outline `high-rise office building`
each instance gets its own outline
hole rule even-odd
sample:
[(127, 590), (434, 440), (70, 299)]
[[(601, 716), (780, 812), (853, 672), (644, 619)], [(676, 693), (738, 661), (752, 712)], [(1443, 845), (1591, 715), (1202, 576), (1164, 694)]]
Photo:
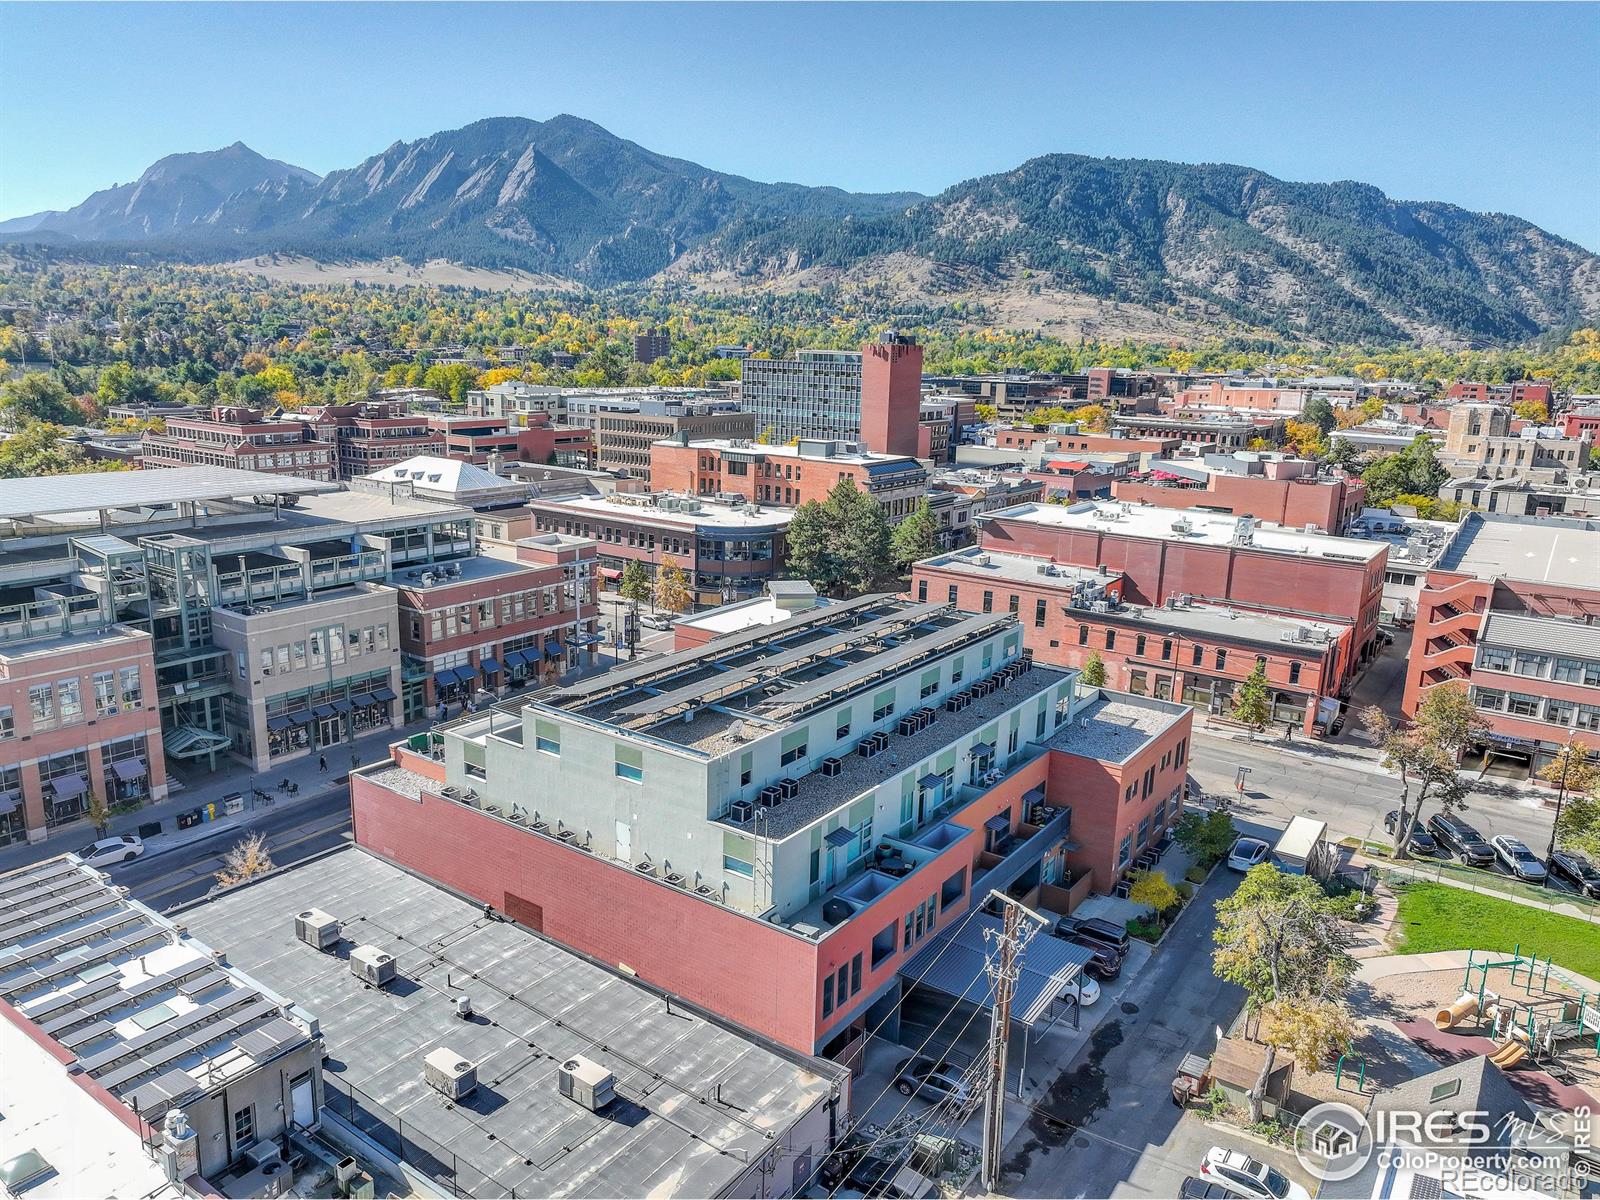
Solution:
[(801, 350), (793, 359), (745, 359), (742, 365), (741, 404), (752, 415), (758, 432), (772, 431), (768, 440), (781, 444), (797, 437), (865, 442), (870, 450), (885, 453), (918, 455), (922, 350), (912, 339), (891, 332), (859, 351)]

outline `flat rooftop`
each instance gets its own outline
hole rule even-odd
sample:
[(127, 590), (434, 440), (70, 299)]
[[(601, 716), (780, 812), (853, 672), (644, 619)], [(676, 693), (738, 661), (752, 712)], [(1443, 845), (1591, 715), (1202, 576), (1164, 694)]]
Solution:
[(1004, 519), (1046, 526), (1194, 544), (1222, 546), (1233, 545), (1245, 521), (1249, 521), (1249, 539), (1244, 548), (1327, 559), (1366, 562), (1385, 552), (1383, 546), (1359, 540), (1306, 532), (1243, 517), (1112, 501), (1086, 501), (1071, 505), (1024, 504), (980, 516), (981, 521)]
[[(706, 631), (713, 636), (757, 627), (784, 623), (799, 615), (795, 609), (780, 607), (772, 596), (763, 596), (722, 606), (692, 617), (686, 615), (675, 622), (677, 628), (692, 628)], [(814, 606), (799, 612), (810, 612), (830, 606), (833, 602), (825, 597), (817, 597)]]
[[(844, 1070), (728, 1028), (503, 919), (485, 919), (481, 908), (351, 846), (292, 867), (184, 910), (181, 918), (197, 935), (227, 946), (230, 960), (290, 996), (318, 1018), (329, 1048), (328, 1089), (352, 1086), (411, 1129), (455, 1155), (461, 1178), (477, 1172), (488, 1182), (479, 1193), (543, 1196), (713, 1196), (721, 1194), (838, 1087)], [(293, 915), (309, 905), (338, 917), (347, 944), (375, 944), (397, 957), (399, 981), (381, 991), (353, 978), (345, 954), (323, 954), (294, 939)], [(614, 1074), (617, 1102), (602, 1115), (588, 1111), (558, 1091), (557, 1066), (575, 1056), (589, 1058)], [(441, 1047), (477, 1064), (478, 1089), (452, 1104), (423, 1081), (423, 1057)], [(455, 999), (468, 996), (476, 1015), (466, 1022), (455, 1016)]]
[(1155, 737), (1181, 720), (1192, 710), (1186, 705), (1148, 699), (1101, 689), (1100, 697), (1081, 709), (1073, 721), (1060, 727), (1044, 744), (1051, 749), (1083, 757), (1118, 763), (1124, 762)]
[(121, 472), (93, 473), (73, 476), (70, 486), (63, 486), (62, 478), (50, 476), (0, 480), (0, 519), (24, 519), (42, 515), (118, 508), (156, 506), (259, 495), (305, 494), (338, 490), (338, 485), (285, 475), (208, 466), (196, 466)]
[(1068, 588), (1083, 582), (1109, 583), (1122, 578), (1122, 572), (1054, 563), (1041, 557), (990, 551), (974, 546), (925, 560), (917, 565), (933, 569), (952, 571), (977, 578), (1032, 584), (1040, 586)]
[[(704, 498), (657, 494), (617, 495), (583, 495), (552, 497), (534, 500), (530, 506), (545, 513), (554, 510), (579, 518), (589, 516), (640, 521), (682, 528), (710, 525), (727, 528), (786, 528), (793, 516), (793, 510), (753, 504), (728, 504)], [(687, 503), (695, 505), (691, 510), (681, 506)]]
[(1594, 587), (1600, 584), (1600, 522), (1568, 518), (1522, 518), (1470, 512), (1463, 521), (1453, 542), (1436, 564), (1439, 569), (1470, 574), (1485, 580), (1506, 577), (1518, 580)]
[[(497, 559), (482, 554), (441, 564), (397, 570), (390, 581), (394, 586), (428, 592), (517, 575), (534, 575), (543, 564), (534, 564)], [(431, 580), (424, 580), (423, 575), (431, 576)]]
[[(799, 444), (764, 444), (748, 439), (716, 438), (691, 438), (688, 446), (755, 458), (784, 459), (807, 462), (833, 462), (850, 465), (918, 464), (914, 456), (883, 453), (853, 448), (858, 444), (843, 440), (801, 437)], [(668, 438), (658, 441), (654, 445), (683, 448), (683, 441)], [(834, 447), (832, 453), (819, 453), (814, 450), (819, 445)]]
[(215, 961), (209, 945), (183, 933), (170, 921), (131, 899), (73, 856), (64, 855), (0, 876), (0, 1002), (33, 1021), (74, 1060), (69, 1064), (157, 1126), (166, 1110), (217, 1092), (236, 1079), (310, 1040), (307, 1030), (288, 1016), (288, 1004), (231, 966)]

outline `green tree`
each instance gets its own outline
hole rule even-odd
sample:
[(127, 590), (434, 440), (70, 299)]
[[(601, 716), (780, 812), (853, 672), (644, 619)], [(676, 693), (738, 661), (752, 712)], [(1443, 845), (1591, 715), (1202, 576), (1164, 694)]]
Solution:
[(1369, 504), (1379, 507), (1387, 507), (1400, 495), (1436, 497), (1439, 489), (1449, 478), (1449, 471), (1438, 461), (1432, 440), (1426, 435), (1419, 434), (1410, 446), (1395, 454), (1382, 457), (1367, 465), (1362, 474)]
[(673, 613), (686, 612), (693, 604), (686, 574), (670, 556), (663, 559), (656, 574), (654, 603), (657, 608)]
[(835, 561), (838, 567), (837, 587), (847, 594), (860, 594), (870, 591), (893, 573), (891, 545), (892, 535), (882, 507), (850, 479), (844, 479), (834, 486), (823, 505), (827, 518), (831, 522)]
[(1210, 866), (1227, 854), (1239, 835), (1230, 814), (1217, 808), (1209, 812), (1185, 810), (1174, 829), (1175, 840), (1203, 865)]
[(1330, 403), (1321, 396), (1308, 399), (1302, 410), (1301, 416), (1304, 421), (1315, 425), (1324, 437), (1334, 429), (1336, 422), (1334, 412)]
[(465, 404), (467, 392), (475, 387), (478, 376), (477, 369), (463, 362), (430, 366), (425, 372), (422, 386), (432, 389), (455, 404)]
[(85, 414), (75, 403), (64, 385), (51, 374), (44, 372), (30, 372), (17, 379), (8, 380), (0, 389), (0, 416), (9, 427), (17, 428), (30, 420), (58, 425), (81, 425), (85, 423)]
[(96, 396), (102, 408), (122, 404), (147, 404), (161, 400), (161, 388), (158, 381), (145, 371), (136, 369), (126, 362), (115, 362), (108, 366), (100, 373), (96, 389)]
[(1558, 789), (1562, 799), (1560, 816), (1555, 829), (1557, 843), (1563, 846), (1600, 858), (1600, 803), (1595, 799), (1600, 790), (1600, 767), (1590, 756), (1590, 748), (1583, 740), (1574, 739), (1562, 748), (1548, 764), (1538, 772), (1538, 778)]
[(1087, 687), (1104, 687), (1106, 682), (1106, 667), (1102, 657), (1098, 651), (1091, 651), (1080, 674), (1080, 683)]
[(800, 505), (794, 512), (786, 533), (786, 561), (788, 572), (812, 583), (820, 593), (831, 595), (840, 584), (841, 569), (836, 550), (831, 518), (821, 502), (813, 500)]
[(1357, 965), (1347, 950), (1352, 939), (1346, 922), (1352, 910), (1349, 900), (1330, 898), (1316, 880), (1308, 876), (1284, 873), (1268, 863), (1251, 869), (1234, 893), (1217, 904), (1213, 962), (1214, 974), (1245, 989), (1248, 1010), (1259, 1022), (1267, 1009), (1274, 1017), (1266, 1032), (1267, 1055), (1260, 1076), (1251, 1091), (1251, 1122), (1259, 1121), (1262, 1095), (1273, 1070), (1276, 1050), (1309, 1038), (1307, 1015), (1316, 1014), (1318, 1027), (1326, 1027), (1320, 1005), (1340, 1004)]
[(1268, 721), (1271, 711), (1271, 701), (1268, 687), (1265, 663), (1258, 660), (1254, 667), (1235, 694), (1233, 700), (1232, 715), (1235, 720), (1259, 728)]
[(20, 478), (127, 470), (127, 464), (119, 461), (88, 458), (80, 447), (62, 440), (63, 430), (58, 426), (29, 420), (16, 433), (0, 442), (0, 478)]
[(908, 571), (911, 565), (938, 552), (938, 523), (931, 510), (928, 500), (924, 498), (915, 510), (901, 521), (894, 529), (892, 535), (892, 549), (893, 561), (902, 572)]
[(624, 567), (619, 587), (619, 593), (623, 598), (637, 602), (646, 602), (651, 598), (654, 589), (650, 573), (640, 560), (630, 560)]
[(1393, 832), (1396, 858), (1406, 858), (1412, 830), (1422, 820), (1424, 805), (1433, 802), (1444, 813), (1464, 807), (1469, 785), (1457, 769), (1461, 753), (1488, 724), (1473, 705), (1465, 687), (1448, 682), (1429, 689), (1419, 705), (1411, 727), (1401, 729), (1376, 705), (1365, 708), (1359, 717), (1370, 739), (1383, 750), (1383, 765), (1398, 774), (1402, 785), (1397, 824)]
[(1327, 462), (1348, 472), (1359, 472), (1364, 459), (1358, 448), (1350, 441), (1344, 438), (1334, 437), (1331, 441), (1326, 457)]

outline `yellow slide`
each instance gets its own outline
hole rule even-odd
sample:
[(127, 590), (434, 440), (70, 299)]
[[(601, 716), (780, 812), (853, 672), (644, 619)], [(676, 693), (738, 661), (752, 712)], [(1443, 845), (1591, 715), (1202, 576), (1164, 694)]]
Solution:
[(1528, 1056), (1528, 1049), (1523, 1043), (1512, 1040), (1502, 1045), (1488, 1056), (1491, 1062), (1503, 1069), (1508, 1069), (1518, 1065)]
[(1436, 1029), (1443, 1031), (1451, 1028), (1460, 1021), (1477, 1013), (1479, 1006), (1478, 997), (1471, 992), (1465, 992), (1449, 1006), (1437, 1009), (1434, 1018)]

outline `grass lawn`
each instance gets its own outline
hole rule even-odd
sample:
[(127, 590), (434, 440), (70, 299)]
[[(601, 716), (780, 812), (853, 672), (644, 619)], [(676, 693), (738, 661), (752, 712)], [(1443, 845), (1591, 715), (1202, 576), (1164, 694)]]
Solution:
[(1592, 979), (1600, 979), (1600, 927), (1574, 918), (1445, 885), (1422, 882), (1397, 887), (1398, 909), (1396, 928), (1401, 935), (1398, 952), (1408, 954), (1471, 949), (1511, 952), (1519, 943), (1524, 954), (1552, 957), (1555, 964)]

